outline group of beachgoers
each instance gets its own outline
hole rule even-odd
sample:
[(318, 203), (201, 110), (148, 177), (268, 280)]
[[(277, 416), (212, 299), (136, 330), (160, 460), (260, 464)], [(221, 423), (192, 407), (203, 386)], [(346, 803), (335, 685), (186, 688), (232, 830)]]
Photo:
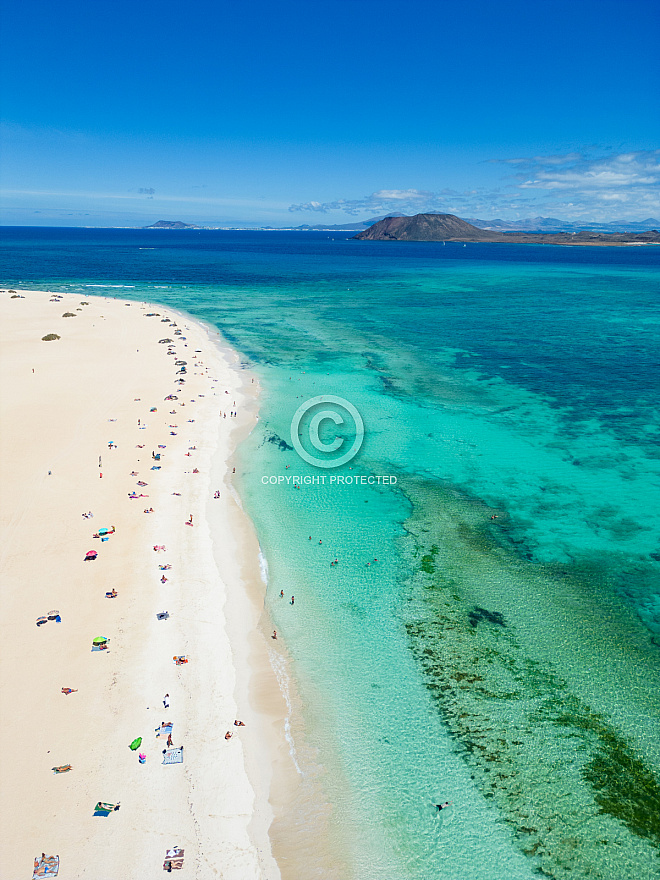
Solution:
[[(155, 473), (163, 468), (163, 456), (168, 444), (158, 443), (158, 452), (152, 449), (151, 458), (153, 463), (151, 469)], [(101, 528), (93, 534), (93, 538), (100, 539), (103, 544), (117, 531), (114, 525), (108, 528)], [(161, 584), (166, 584), (169, 580), (165, 573), (172, 570), (172, 565), (168, 563), (158, 564), (158, 569)], [(92, 650), (108, 650), (109, 639), (100, 637), (93, 640)], [(128, 494), (128, 499), (149, 498), (148, 494), (132, 489)], [(174, 749), (171, 729), (172, 725), (168, 722), (163, 722), (169, 729), (167, 740), (167, 749)], [(185, 655), (178, 655), (173, 658), (175, 665), (182, 666), (190, 661)], [(66, 686), (61, 688), (61, 693), (67, 696), (78, 693), (78, 688)], [(115, 599), (120, 595), (114, 587), (105, 593), (105, 597), (109, 599)], [(193, 514), (190, 513), (182, 525), (193, 528), (195, 524)], [(163, 544), (155, 544), (152, 549), (157, 553), (166, 553), (168, 548)], [(84, 558), (88, 561), (95, 560), (98, 556), (97, 551), (89, 550)], [(148, 426), (141, 416), (137, 421), (137, 430), (145, 430)], [(190, 445), (184, 454), (189, 458), (197, 451), (196, 445)], [(144, 764), (147, 758), (146, 751), (138, 751), (138, 759), (140, 764)], [(163, 705), (165, 709), (170, 710), (170, 696), (168, 692), (163, 699)], [(94, 513), (89, 510), (82, 513), (82, 518), (86, 520), (94, 519)], [(136, 484), (139, 489), (148, 488), (148, 483), (142, 479), (138, 479)], [(72, 765), (65, 765), (53, 769), (57, 772), (64, 772), (72, 769)], [(117, 444), (113, 441), (108, 441), (108, 449), (114, 453), (118, 448)], [(103, 478), (102, 465), (102, 456), (98, 455), (99, 477)], [(245, 723), (238, 719), (234, 719), (234, 728), (244, 727)], [(157, 614), (158, 619), (168, 619), (169, 612), (161, 612)], [(144, 514), (154, 514), (156, 510), (151, 506), (144, 509)], [(130, 478), (139, 477), (139, 471), (135, 469), (130, 471)], [(141, 450), (145, 448), (145, 443), (139, 443), (135, 445), (139, 455)], [(231, 739), (234, 733), (229, 729), (224, 736), (225, 740)], [(233, 418), (237, 417), (237, 409), (233, 408), (228, 415)], [(196, 467), (184, 473), (198, 474), (200, 470)], [(119, 805), (109, 805), (99, 802), (100, 806), (110, 806), (114, 811)], [(220, 499), (220, 490), (215, 490), (213, 498)], [(157, 406), (152, 406), (148, 412), (157, 413)], [(165, 399), (174, 400), (179, 400), (175, 395), (170, 395)], [(169, 415), (176, 415), (178, 411), (173, 409)], [(184, 407), (186, 401), (180, 401), (179, 406)], [(142, 741), (140, 737), (136, 749), (140, 747)], [(188, 423), (194, 423), (195, 419), (187, 419)], [(195, 398), (191, 398), (189, 404), (195, 403)], [(228, 414), (221, 411), (222, 416), (226, 418)], [(174, 421), (169, 428), (176, 428)], [(181, 493), (173, 492), (173, 495), (180, 496)], [(134, 402), (140, 402), (140, 398), (135, 398)], [(210, 377), (213, 382), (218, 382), (215, 378)], [(207, 377), (209, 372), (207, 366), (206, 371)], [(172, 346), (168, 352), (172, 354)], [(117, 419), (109, 419), (111, 423)], [(203, 372), (195, 375), (204, 375)], [(235, 400), (232, 406), (236, 407)], [(172, 429), (171, 433), (176, 434)], [(199, 366), (203, 365), (200, 361)]]

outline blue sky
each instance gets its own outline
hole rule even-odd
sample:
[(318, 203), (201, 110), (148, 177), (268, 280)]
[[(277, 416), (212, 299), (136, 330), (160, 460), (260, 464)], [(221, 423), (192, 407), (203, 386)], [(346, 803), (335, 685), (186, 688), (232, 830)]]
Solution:
[(578, 220), (642, 219), (660, 215), (660, 11), (656, 0), (583, 0), (422, 2), (418, 0), (310, 0), (231, 1), (116, 0), (103, 5), (85, 0), (3, 0), (2, 223), (22, 225), (142, 225), (163, 218), (218, 225), (341, 223), (389, 212), (446, 211), (465, 217), (516, 219), (539, 215)]

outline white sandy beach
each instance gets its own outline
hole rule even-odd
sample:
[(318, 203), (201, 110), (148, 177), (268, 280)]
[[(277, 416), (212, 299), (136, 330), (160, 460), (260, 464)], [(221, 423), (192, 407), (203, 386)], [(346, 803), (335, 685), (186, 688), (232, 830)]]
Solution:
[[(236, 353), (218, 346), (207, 328), (165, 308), (96, 297), (29, 292), (19, 298), (0, 292), (1, 394), (0, 478), (2, 506), (0, 706), (4, 739), (0, 795), (3, 847), (0, 876), (5, 880), (30, 877), (35, 855), (59, 855), (61, 880), (142, 880), (161, 876), (167, 849), (176, 846), (184, 849), (183, 877), (279, 878), (268, 833), (273, 817), (269, 799), (273, 772), (288, 770), (282, 723), (286, 709), (268, 661), (269, 639), (261, 632), (256, 538), (229, 489), (231, 451), (255, 421), (250, 378), (238, 370)], [(163, 765), (165, 738), (154, 735), (161, 722), (173, 722), (173, 746), (183, 746), (183, 763)], [(96, 802), (122, 805), (108, 816), (94, 816)], [(57, 610), (62, 620), (36, 626), (38, 616)], [(91, 650), (94, 637), (108, 637), (108, 650)], [(104, 527), (117, 529), (105, 542), (92, 536)], [(186, 360), (186, 374), (177, 374), (176, 360)], [(183, 333), (179, 337), (163, 317), (170, 317)], [(187, 655), (188, 664), (176, 666), (174, 655)], [(51, 331), (62, 336), (58, 341), (41, 341)], [(73, 769), (56, 775), (52, 768), (69, 764)], [(91, 549), (99, 553), (95, 561), (83, 561)], [(128, 747), (139, 736), (143, 741), (135, 752)]]

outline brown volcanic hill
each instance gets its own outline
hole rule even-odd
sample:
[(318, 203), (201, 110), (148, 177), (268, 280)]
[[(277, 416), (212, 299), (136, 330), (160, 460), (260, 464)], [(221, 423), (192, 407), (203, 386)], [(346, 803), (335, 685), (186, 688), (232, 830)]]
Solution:
[(589, 245), (660, 244), (660, 233), (655, 230), (642, 233), (600, 233), (585, 231), (574, 233), (534, 233), (502, 232), (480, 229), (451, 214), (420, 214), (410, 217), (387, 217), (355, 236), (354, 239), (381, 241), (430, 241), (482, 242), (528, 244)]
[(418, 214), (411, 217), (387, 217), (353, 237), (362, 240), (437, 241), (491, 241), (501, 239), (501, 233), (480, 229), (451, 214)]

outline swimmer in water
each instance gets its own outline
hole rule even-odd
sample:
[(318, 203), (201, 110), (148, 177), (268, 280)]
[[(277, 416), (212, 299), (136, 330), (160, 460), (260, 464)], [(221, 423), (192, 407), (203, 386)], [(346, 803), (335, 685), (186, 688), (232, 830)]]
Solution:
[(438, 812), (440, 812), (444, 809), (448, 807), (452, 802), (446, 802), (442, 804), (434, 804), (434, 805), (438, 810)]

